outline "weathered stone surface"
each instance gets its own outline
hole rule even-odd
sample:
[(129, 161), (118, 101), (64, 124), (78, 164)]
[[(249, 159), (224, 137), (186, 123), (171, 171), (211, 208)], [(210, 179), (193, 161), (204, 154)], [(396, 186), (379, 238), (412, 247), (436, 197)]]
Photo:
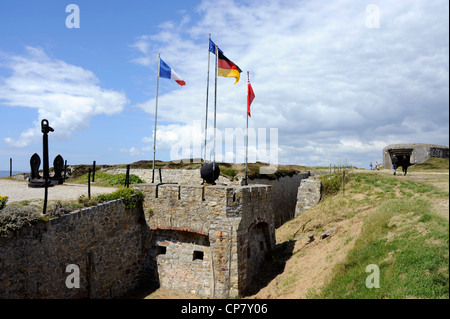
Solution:
[[(122, 201), (112, 201), (71, 213), (34, 226), (22, 229), (12, 238), (0, 238), (0, 298), (113, 298), (121, 295), (139, 284), (151, 281), (158, 283), (161, 287), (195, 293), (203, 296), (225, 298), (241, 296), (259, 270), (267, 251), (275, 246), (275, 215), (272, 185), (226, 185), (204, 186), (198, 185), (177, 184), (137, 184), (133, 186), (144, 193), (146, 199), (131, 211), (125, 210)], [(80, 270), (80, 288), (72, 289), (66, 287), (65, 282), (70, 273), (66, 273), (66, 267), (70, 264), (76, 264)]]
[(296, 207), (298, 189), (302, 180), (308, 179), (310, 172), (306, 172), (293, 175), (294, 176), (286, 176), (273, 180), (261, 178), (252, 180), (248, 179), (248, 183), (252, 185), (270, 185), (272, 188), (274, 219), (275, 227), (278, 228), (286, 222), (294, 218)]
[[(200, 185), (203, 181), (201, 177), (200, 169), (195, 169), (191, 170), (185, 169), (161, 169), (161, 177), (163, 183), (191, 184), (196, 184)], [(153, 174), (152, 169), (134, 169), (130, 169), (130, 174), (133, 174), (137, 176), (147, 183), (151, 183)], [(105, 172), (112, 174), (126, 174), (126, 169), (112, 169)], [(216, 181), (217, 184), (230, 183), (230, 180), (223, 176), (220, 176)], [(159, 170), (155, 170), (155, 181), (160, 181)]]
[[(247, 180), (249, 185), (269, 185), (272, 187), (274, 220), (275, 226), (277, 228), (287, 221), (294, 218), (297, 199), (297, 191), (301, 180), (306, 179), (310, 176), (309, 172), (295, 174), (292, 176), (285, 176), (274, 180), (262, 178), (251, 179)], [(163, 183), (175, 183), (181, 185), (200, 185), (203, 181), (200, 173), (200, 169), (191, 170), (183, 169), (162, 169), (161, 172)], [(134, 174), (147, 183), (151, 183), (152, 179), (152, 169), (131, 169), (129, 174)], [(232, 181), (224, 176), (220, 176), (215, 183), (219, 185), (236, 186), (242, 185), (242, 181)], [(106, 172), (113, 174), (125, 173), (127, 169), (113, 169)], [(155, 180), (159, 182), (159, 171), (155, 170)]]
[(161, 287), (188, 292), (194, 292), (199, 295), (223, 298), (238, 297), (243, 293), (262, 264), (265, 253), (275, 245), (275, 229), (273, 221), (272, 196), (271, 187), (266, 185), (246, 186), (225, 186), (221, 185), (209, 186), (196, 185), (146, 184), (138, 184), (133, 186), (145, 194), (144, 206), (147, 222), (151, 232), (144, 272), (148, 275), (147, 280), (156, 281)]
[(323, 239), (327, 238), (327, 237), (331, 236), (331, 235), (336, 229), (336, 227), (334, 227), (329, 230), (320, 234), (320, 238)]
[(317, 180), (304, 179), (302, 180), (298, 189), (296, 209), (295, 210), (295, 217), (301, 214), (308, 209), (316, 205), (321, 199), (322, 185), (321, 181)]
[[(142, 248), (145, 241), (145, 225), (141, 205), (130, 211), (125, 210), (121, 199), (85, 209), (36, 225), (21, 229), (13, 238), (0, 238), (0, 298), (14, 299), (19, 298), (111, 298), (119, 296), (138, 285), (142, 274), (144, 255)], [(78, 265), (80, 273), (80, 288), (68, 288), (65, 283), (71, 272), (66, 272), (66, 267), (71, 264)]]

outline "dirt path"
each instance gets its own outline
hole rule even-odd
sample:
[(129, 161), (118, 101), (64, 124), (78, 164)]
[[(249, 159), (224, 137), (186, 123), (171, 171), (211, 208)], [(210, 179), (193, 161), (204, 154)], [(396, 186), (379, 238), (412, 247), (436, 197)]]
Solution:
[[(28, 187), (28, 183), (24, 181), (11, 180), (7, 179), (0, 179), (0, 196), (8, 196), (8, 203), (11, 203), (26, 200), (38, 200), (44, 198), (44, 188), (32, 188)], [(73, 184), (64, 184), (51, 187), (48, 188), (48, 201), (57, 200), (69, 200), (76, 199), (81, 195), (88, 195), (88, 190), (87, 185)], [(93, 196), (101, 194), (114, 192), (118, 188), (91, 186), (91, 195)]]
[[(438, 190), (444, 192), (449, 192), (449, 172), (431, 172), (422, 171), (418, 172), (409, 172), (406, 176), (400, 175), (397, 177), (406, 180), (413, 181), (426, 184), (436, 188)], [(433, 205), (434, 211), (438, 214), (447, 218), (449, 218), (449, 198), (444, 199), (433, 200)]]

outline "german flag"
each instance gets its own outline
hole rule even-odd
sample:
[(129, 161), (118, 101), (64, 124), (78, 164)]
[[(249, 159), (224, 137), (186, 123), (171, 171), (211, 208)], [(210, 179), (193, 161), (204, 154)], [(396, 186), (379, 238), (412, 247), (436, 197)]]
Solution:
[(235, 77), (236, 80), (234, 84), (238, 82), (240, 78), (240, 74), (242, 71), (239, 67), (227, 58), (222, 52), (218, 50), (218, 76), (227, 77)]

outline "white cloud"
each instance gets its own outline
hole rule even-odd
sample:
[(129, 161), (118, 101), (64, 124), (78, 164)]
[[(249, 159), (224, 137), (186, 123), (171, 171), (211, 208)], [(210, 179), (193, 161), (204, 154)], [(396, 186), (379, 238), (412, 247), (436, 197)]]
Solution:
[(81, 130), (89, 126), (90, 119), (94, 116), (100, 114), (113, 115), (121, 112), (128, 101), (124, 93), (106, 89), (99, 87), (99, 81), (91, 71), (67, 63), (50, 57), (42, 49), (31, 47), (26, 47), (27, 55), (23, 56), (8, 56), (4, 65), (13, 71), (11, 76), (0, 80), (0, 103), (13, 107), (25, 107), (38, 109), (38, 119), (34, 122), (34, 126), (22, 132), (18, 138), (6, 137), (4, 142), (17, 147), (24, 147), (41, 137), (40, 124), (41, 119), (47, 119), (55, 131), (51, 134), (57, 139), (68, 139), (74, 131)]
[[(208, 32), (226, 55), (244, 71), (238, 84), (233, 86), (233, 79), (218, 78), (217, 124), (219, 129), (245, 127), (246, 89), (245, 76), (249, 69), (256, 97), (252, 105), (251, 127), (279, 127), (280, 162), (328, 163), (345, 159), (361, 163), (381, 153), (383, 145), (404, 141), (448, 144), (449, 64), (448, 3), (421, 1), (376, 1), (380, 11), (380, 28), (366, 27), (366, 7), (369, 3), (341, 0), (324, 3), (316, 1), (221, 1), (203, 1), (197, 11), (200, 19), (190, 19), (186, 13), (180, 26), (172, 22), (161, 25), (159, 33), (138, 37), (134, 45), (140, 58), (154, 66), (158, 52), (187, 82), (186, 87), (180, 87), (163, 79), (159, 97), (158, 120), (184, 126), (195, 120), (203, 120), (205, 115), (207, 52)], [(214, 81), (211, 77), (208, 127), (212, 127)], [(135, 105), (149, 113), (154, 114), (155, 98)], [(211, 58), (211, 71), (215, 65)]]
[(128, 149), (126, 148), (121, 148), (120, 147), (119, 152), (124, 153), (129, 153), (131, 157), (132, 156), (142, 155), (143, 153), (142, 151), (135, 147), (132, 147)]

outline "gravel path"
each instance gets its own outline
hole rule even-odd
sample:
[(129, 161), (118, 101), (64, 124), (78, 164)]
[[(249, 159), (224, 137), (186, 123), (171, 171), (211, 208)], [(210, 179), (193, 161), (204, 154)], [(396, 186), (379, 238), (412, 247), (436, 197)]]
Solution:
[[(5, 179), (0, 179), (0, 196), (8, 196), (8, 203), (25, 200), (38, 199), (44, 199), (44, 188), (32, 188), (28, 187), (28, 182)], [(71, 184), (64, 184), (51, 187), (48, 188), (48, 200), (66, 200), (77, 199), (80, 195), (85, 194), (87, 197), (88, 191), (87, 185)], [(105, 187), (99, 187), (91, 185), (91, 196), (106, 193), (111, 193), (118, 189), (117, 188)]]

